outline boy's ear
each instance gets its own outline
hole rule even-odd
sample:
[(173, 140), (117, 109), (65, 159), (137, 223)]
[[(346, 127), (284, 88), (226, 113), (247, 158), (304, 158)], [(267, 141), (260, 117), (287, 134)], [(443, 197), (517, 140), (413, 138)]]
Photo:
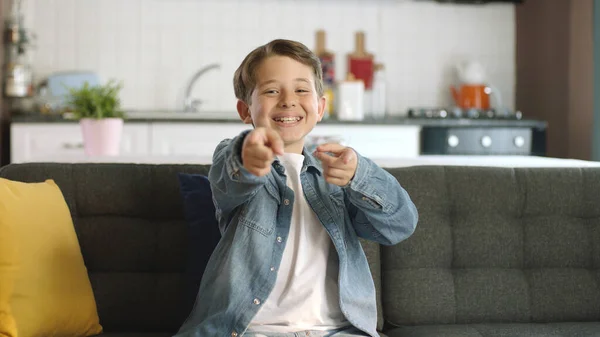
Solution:
[(238, 99), (236, 106), (239, 115), (241, 120), (246, 124), (252, 124), (251, 114), (250, 113), (249, 106), (243, 101)]
[(317, 121), (321, 121), (324, 115), (325, 108), (327, 104), (327, 100), (326, 96), (321, 96), (318, 100), (318, 117)]

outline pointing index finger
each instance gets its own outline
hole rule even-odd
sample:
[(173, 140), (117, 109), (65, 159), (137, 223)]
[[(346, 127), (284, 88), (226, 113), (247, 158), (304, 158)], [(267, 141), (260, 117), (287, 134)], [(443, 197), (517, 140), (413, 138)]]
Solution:
[(280, 155), (284, 154), (284, 145), (283, 141), (277, 132), (273, 130), (269, 129), (267, 129), (266, 136), (269, 146), (275, 154)]
[(317, 146), (317, 151), (322, 152), (330, 152), (338, 156), (343, 152), (346, 147), (340, 144), (336, 143), (327, 143)]
[(324, 152), (315, 151), (314, 153), (315, 157), (325, 164), (327, 165), (331, 165), (335, 163), (335, 162), (338, 158), (334, 156), (332, 156)]

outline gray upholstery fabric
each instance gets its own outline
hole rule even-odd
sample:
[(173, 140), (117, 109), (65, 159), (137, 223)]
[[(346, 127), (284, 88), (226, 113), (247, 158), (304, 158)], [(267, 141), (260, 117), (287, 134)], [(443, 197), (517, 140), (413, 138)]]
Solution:
[[(600, 169), (536, 168), (412, 167), (390, 170), (408, 191), (420, 212), (420, 220), (414, 235), (399, 245), (381, 248), (383, 308), (386, 320), (392, 325), (403, 326), (437, 324), (510, 323), (539, 322), (600, 321)], [(468, 335), (470, 330), (459, 330)]]
[(105, 331), (136, 332), (175, 332), (187, 316), (182, 306), (187, 247), (185, 222), (176, 172), (194, 172), (206, 174), (209, 166), (194, 166), (178, 165), (166, 166), (111, 164), (22, 164), (5, 166), (0, 172), (0, 176), (14, 180), (32, 182), (54, 179), (61, 190), (70, 208), (83, 256), (93, 288), (101, 323)]
[(524, 336), (533, 337), (596, 337), (600, 336), (600, 323), (594, 322), (578, 322), (576, 323), (556, 323), (542, 324), (538, 323), (504, 324), (488, 324), (421, 326), (406, 327), (394, 329), (387, 332), (388, 337), (429, 337), (433, 336), (454, 337), (520, 337)]
[[(0, 176), (13, 180), (32, 182), (54, 179), (61, 189), (70, 208), (96, 299), (101, 323), (106, 331), (176, 331), (187, 315), (181, 304), (184, 287), (183, 273), (185, 269), (187, 246), (183, 208), (176, 173), (181, 172), (207, 174), (210, 166), (180, 165), (83, 164), (20, 164), (3, 167), (0, 171)], [(378, 328), (383, 328), (383, 315), (381, 311), (380, 257), (378, 244), (362, 240), (377, 291), (378, 315)]]
[[(434, 166), (388, 169), (409, 192), (419, 210), (420, 220), (414, 235), (398, 245), (381, 247), (375, 243), (362, 241), (376, 285), (379, 312), (378, 327), (382, 326), (385, 316), (388, 337), (416, 336), (600, 336), (600, 168), (523, 169)], [(96, 299), (101, 322), (105, 329), (103, 336), (126, 337), (157, 337), (170, 335), (178, 328), (187, 315), (181, 304), (187, 248), (186, 228), (177, 177), (178, 172), (207, 174), (209, 166), (192, 165), (65, 164), (11, 164), (0, 169), (0, 176), (9, 179), (32, 182), (53, 178), (60, 187), (70, 208)]]

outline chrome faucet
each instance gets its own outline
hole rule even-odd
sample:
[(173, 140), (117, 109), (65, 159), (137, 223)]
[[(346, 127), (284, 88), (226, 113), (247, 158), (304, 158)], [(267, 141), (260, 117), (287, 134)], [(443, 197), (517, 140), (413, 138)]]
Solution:
[(194, 74), (188, 82), (185, 88), (185, 92), (183, 100), (183, 106), (184, 112), (199, 112), (199, 106), (204, 102), (199, 99), (193, 99), (190, 97), (192, 89), (196, 81), (206, 72), (212, 69), (216, 69), (220, 68), (220, 64), (214, 63), (216, 64), (211, 64), (200, 69)]

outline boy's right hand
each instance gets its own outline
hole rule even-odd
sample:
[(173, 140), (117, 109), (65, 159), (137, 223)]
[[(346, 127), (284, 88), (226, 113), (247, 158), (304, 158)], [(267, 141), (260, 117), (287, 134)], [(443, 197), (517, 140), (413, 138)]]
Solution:
[(241, 155), (243, 166), (251, 173), (259, 177), (268, 174), (275, 155), (282, 155), (284, 152), (284, 144), (278, 133), (274, 130), (263, 127), (258, 127), (248, 134), (247, 134), (243, 142)]

